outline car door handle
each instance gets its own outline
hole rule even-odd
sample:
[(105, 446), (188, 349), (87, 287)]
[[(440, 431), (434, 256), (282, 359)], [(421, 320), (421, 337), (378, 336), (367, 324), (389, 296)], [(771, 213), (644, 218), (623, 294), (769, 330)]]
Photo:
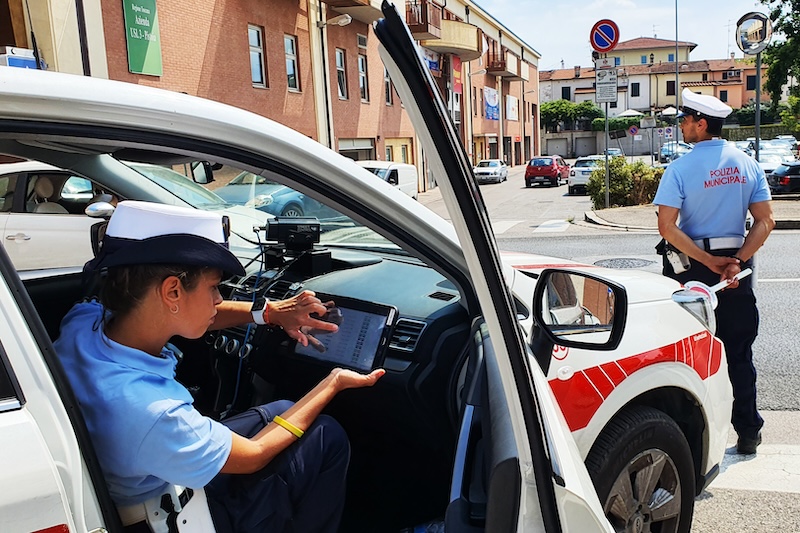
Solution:
[(31, 237), (23, 233), (16, 233), (18, 234), (11, 235), (7, 235), (6, 238), (7, 240), (20, 241), (26, 241), (31, 239)]

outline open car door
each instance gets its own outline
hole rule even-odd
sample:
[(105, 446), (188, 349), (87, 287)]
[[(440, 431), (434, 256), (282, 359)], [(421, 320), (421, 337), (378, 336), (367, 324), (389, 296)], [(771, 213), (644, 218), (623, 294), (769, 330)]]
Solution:
[(477, 530), (530, 532), (537, 531), (614, 531), (605, 518), (589, 477), (542, 373), (523, 339), (485, 207), (465, 151), (449, 118), (446, 107), (428, 69), (424, 66), (410, 32), (392, 4), (383, 1), (384, 18), (376, 23), (375, 32), (381, 43), (381, 55), (392, 80), (411, 118), (458, 235), (485, 321), (474, 326), (474, 343), (462, 396), (461, 423), (450, 504), (447, 513), (447, 530), (468, 531), (473, 524), (479, 524)]

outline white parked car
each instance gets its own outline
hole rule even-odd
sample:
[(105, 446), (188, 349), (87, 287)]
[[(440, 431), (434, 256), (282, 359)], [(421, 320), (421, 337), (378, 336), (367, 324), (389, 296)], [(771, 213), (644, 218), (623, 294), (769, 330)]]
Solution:
[(390, 161), (368, 160), (359, 160), (358, 164), (413, 198), (417, 200), (418, 194), (418, 174), (417, 169), (414, 165)]
[(568, 192), (570, 195), (577, 194), (579, 191), (585, 193), (590, 176), (595, 169), (605, 164), (605, 155), (591, 155), (577, 158), (575, 162), (570, 169), (568, 183)]
[[(232, 299), (280, 298), (304, 289), (377, 311), (391, 309), (387, 343), (365, 351), (358, 367), (384, 366), (388, 373), (372, 388), (338, 396), (326, 410), (345, 427), (353, 448), (342, 528), (348, 531), (398, 530), (439, 520), (448, 531), (623, 531), (638, 523), (663, 532), (689, 530), (695, 498), (718, 472), (728, 433), (732, 400), (723, 347), (715, 336), (710, 302), (699, 293), (684, 293), (676, 281), (649, 273), (598, 268), (547, 257), (498, 253), (473, 175), (435, 85), (403, 21), (391, 5), (385, 4), (386, 18), (375, 27), (385, 65), (414, 122), (451, 218), (450, 224), (392, 186), (361, 171), (357, 164), (283, 125), (230, 106), (155, 89), (87, 77), (0, 67), (0, 153), (58, 164), (67, 155), (81, 166), (81, 175), (92, 181), (106, 171), (94, 155), (166, 162), (197, 158), (261, 175), (306, 193), (341, 215), (320, 223), (320, 241), (284, 238), (259, 230), (265, 248), (245, 261), (247, 275), (222, 283), (224, 295)], [(0, 523), (5, 531), (119, 531), (119, 520), (80, 413), (51, 344), (66, 309), (83, 296), (80, 268), (17, 273), (5, 253), (0, 252), (0, 345), (0, 485), (19, 489), (0, 491)], [(176, 377), (191, 390), (199, 411), (216, 418), (274, 398), (296, 398), (340, 361), (298, 350), (282, 331), (255, 327), (221, 330), (199, 341), (173, 340), (184, 356)], [(186, 531), (211, 531), (193, 521), (204, 511), (202, 486), (193, 495), (176, 522)], [(304, 219), (293, 230), (313, 238), (312, 222)], [(413, 102), (431, 102), (437, 111), (422, 112)]]
[(487, 160), (482, 160), (472, 169), (479, 184), (480, 183), (489, 182), (500, 183), (508, 179), (508, 167), (504, 161), (499, 159), (485, 159)]
[(78, 162), (68, 155), (50, 159), (59, 166), (34, 161), (0, 164), (0, 190), (3, 194), (3, 204), (0, 210), (0, 227), (3, 237), (2, 243), (18, 270), (81, 266), (94, 256), (87, 237), (89, 228), (98, 221), (85, 215), (84, 210), (92, 200), (143, 200), (221, 212), (229, 217), (232, 231), (231, 247), (235, 252), (242, 248), (248, 256), (258, 244), (252, 231), (254, 225), (264, 226), (271, 216), (255, 209), (228, 204), (223, 199), (181, 174), (159, 165), (120, 162), (107, 154), (94, 154)]

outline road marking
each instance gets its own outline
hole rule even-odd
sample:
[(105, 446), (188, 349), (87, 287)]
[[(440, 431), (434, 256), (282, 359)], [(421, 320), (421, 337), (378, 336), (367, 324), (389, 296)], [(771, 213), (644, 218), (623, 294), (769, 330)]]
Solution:
[(800, 278), (769, 278), (767, 279), (759, 277), (757, 281), (760, 283), (795, 283), (800, 281)]
[(523, 220), (498, 220), (496, 221), (492, 221), (491, 225), (495, 235), (498, 235), (503, 233), (519, 223), (524, 222)]
[(800, 446), (783, 444), (763, 444), (758, 447), (758, 455), (736, 455), (734, 449), (729, 449), (723, 459), (720, 473), (709, 487), (714, 488), (741, 490), (751, 490), (794, 493), (800, 493)]
[(549, 220), (539, 225), (533, 232), (536, 233), (542, 233), (563, 232), (567, 230), (570, 224), (565, 220)]

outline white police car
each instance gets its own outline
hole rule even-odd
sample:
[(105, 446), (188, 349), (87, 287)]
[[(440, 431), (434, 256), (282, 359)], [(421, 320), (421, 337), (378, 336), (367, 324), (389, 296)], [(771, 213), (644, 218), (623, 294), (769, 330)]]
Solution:
[[(370, 354), (370, 362), (388, 370), (376, 387), (338, 396), (328, 410), (347, 430), (353, 449), (342, 530), (397, 530), (440, 520), (448, 531), (628, 531), (640, 526), (663, 531), (688, 531), (695, 496), (716, 475), (726, 441), (732, 400), (722, 345), (708, 328), (710, 305), (698, 295), (673, 301), (678, 283), (652, 274), (598, 268), (546, 257), (499, 254), (466, 157), (438, 94), (401, 19), (390, 5), (376, 28), (386, 66), (415, 124), (452, 220), (452, 225), (348, 159), (283, 126), (244, 111), (189, 96), (91, 78), (0, 67), (0, 152), (68, 168), (76, 161), (100, 174), (102, 158), (180, 163), (199, 159), (262, 175), (303, 192), (340, 214), (320, 221), (320, 241), (299, 249), (259, 231), (266, 252), (250, 259), (247, 275), (223, 286), (229, 298), (282, 297), (304, 288), (376, 309), (397, 309), (387, 344)], [(52, 347), (62, 315), (83, 293), (80, 271), (65, 269), (17, 273), (3, 252), (0, 256), (0, 485), (15, 489), (0, 491), (0, 523), (3, 531), (119, 531), (121, 525), (75, 401)], [(296, 398), (336, 363), (299, 350), (279, 331), (257, 328), (223, 330), (198, 341), (174, 340), (184, 355), (178, 376), (195, 397), (195, 406), (210, 416), (222, 416), (275, 397)], [(203, 511), (201, 486), (181, 514), (153, 508), (185, 531), (207, 531), (194, 520)]]

